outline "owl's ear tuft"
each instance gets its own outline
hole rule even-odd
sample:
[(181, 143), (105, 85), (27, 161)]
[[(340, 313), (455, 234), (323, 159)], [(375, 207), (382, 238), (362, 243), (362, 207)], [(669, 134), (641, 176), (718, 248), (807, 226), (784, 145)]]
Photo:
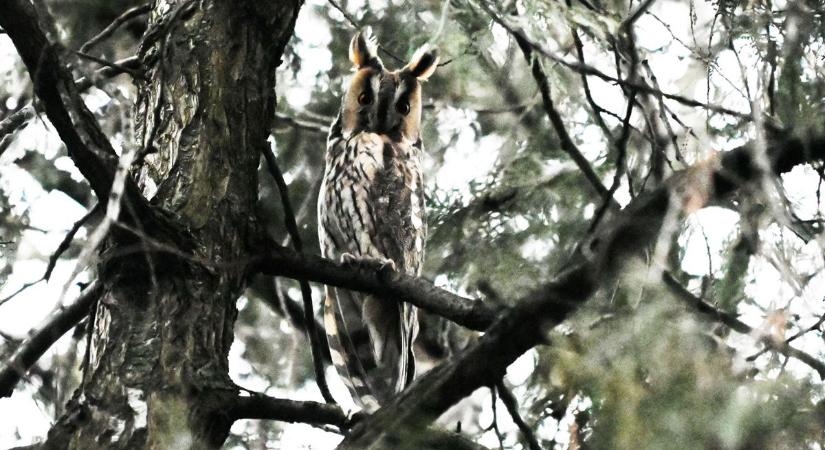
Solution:
[(367, 27), (355, 34), (350, 42), (349, 53), (349, 57), (356, 68), (361, 68), (368, 65), (374, 65), (378, 67), (382, 67), (382, 63), (377, 53), (377, 42), (370, 27)]
[(439, 58), (437, 49), (433, 48), (429, 44), (425, 44), (416, 51), (411, 59), (410, 63), (404, 69), (421, 81), (425, 81), (433, 74), (438, 64)]

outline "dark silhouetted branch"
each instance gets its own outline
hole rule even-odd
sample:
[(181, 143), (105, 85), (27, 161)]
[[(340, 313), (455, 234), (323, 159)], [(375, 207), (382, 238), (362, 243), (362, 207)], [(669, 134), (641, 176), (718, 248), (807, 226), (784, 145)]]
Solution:
[(93, 216), (102, 212), (102, 208), (101, 203), (98, 203), (82, 217), (74, 223), (72, 227), (61, 242), (55, 252), (50, 256), (46, 271), (43, 276), (43, 279), (48, 281), (50, 278), (57, 261), (60, 257), (68, 248), (78, 230)]
[(551, 95), (549, 82), (538, 58), (534, 57), (532, 47), (521, 34), (513, 34), (514, 37), (531, 69), (534, 78), (541, 94), (544, 108), (548, 118), (553, 126), (560, 141), (562, 149), (567, 153), (576, 164), (590, 184), (603, 201), (611, 203), (616, 210), (620, 207), (612, 198), (612, 195), (604, 185), (599, 177), (595, 172), (590, 163), (581, 152), (567, 131), (562, 119), (555, 106)]
[(481, 0), (480, 5), (495, 22), (514, 36), (520, 36), (534, 51), (551, 60), (575, 72), (596, 77), (608, 82), (635, 89), (639, 92), (663, 97), (691, 107), (697, 107), (749, 121), (752, 119), (751, 114), (734, 110), (718, 105), (703, 102), (683, 96), (659, 91), (647, 85), (630, 80), (623, 80), (609, 75), (589, 65), (578, 62), (569, 61), (557, 55), (537, 42), (528, 37), (521, 28), (510, 23), (493, 11)]
[[(256, 393), (249, 395), (241, 395), (235, 398), (233, 402), (227, 409), (227, 414), (231, 420), (254, 419), (274, 420), (295, 423), (306, 423), (319, 426), (326, 425), (332, 425), (346, 431), (354, 422), (337, 405), (306, 401), (300, 401), (276, 398)], [(421, 446), (415, 448), (420, 449), (485, 450), (487, 448), (476, 444), (459, 434), (450, 432), (436, 427), (429, 428), (416, 431), (421, 437)]]
[(96, 63), (105, 67), (109, 68), (114, 71), (118, 71), (120, 73), (129, 73), (133, 78), (142, 80), (145, 79), (145, 75), (141, 69), (120, 65), (116, 62), (112, 62), (80, 51), (74, 51), (75, 54), (80, 57)]
[(518, 411), (518, 401), (512, 393), (506, 386), (503, 380), (500, 380), (496, 385), (496, 389), (500, 397), (512, 419), (522, 433), (522, 435), (527, 442), (531, 450), (542, 450), (542, 449), (533, 431), (525, 422)]
[(232, 420), (247, 419), (262, 419), (275, 420), (295, 423), (299, 422), (320, 425), (333, 425), (343, 429), (347, 427), (349, 420), (339, 406), (310, 401), (300, 401), (275, 398), (260, 394), (253, 394), (248, 396), (238, 396), (228, 412), (229, 416)]
[(54, 343), (87, 315), (91, 306), (102, 294), (103, 290), (102, 283), (95, 282), (86, 287), (75, 302), (54, 312), (39, 329), (31, 337), (24, 341), (7, 362), (0, 373), (0, 398), (10, 396), (19, 380)]
[(249, 270), (266, 274), (313, 281), (348, 289), (373, 293), (382, 297), (398, 298), (434, 313), (466, 327), (477, 330), (484, 330), (497, 318), (502, 308), (476, 300), (462, 297), (432, 285), (428, 281), (388, 270), (376, 270), (353, 264), (336, 262), (314, 255), (303, 255), (271, 242), (269, 252), (254, 257), (250, 262)]
[[(36, 113), (33, 105), (30, 101), (29, 103), (4, 119), (0, 124), (0, 137), (3, 143), (0, 146), (0, 156), (7, 146), (6, 142), (10, 137), (9, 135), (17, 130), (29, 120), (35, 117)], [(94, 78), (111, 78), (125, 72), (120, 69), (127, 68), (133, 70), (140, 70), (142, 66), (138, 57), (133, 56), (115, 62), (114, 67), (104, 67), (94, 72)], [(93, 85), (92, 79), (88, 77), (82, 77), (74, 81), (81, 93), (89, 88)]]

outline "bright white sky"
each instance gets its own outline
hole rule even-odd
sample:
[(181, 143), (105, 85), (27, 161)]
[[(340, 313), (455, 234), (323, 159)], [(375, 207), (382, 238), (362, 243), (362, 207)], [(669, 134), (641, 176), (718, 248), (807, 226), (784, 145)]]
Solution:
[[(7, 284), (0, 289), (0, 299), (42, 275), (49, 257), (72, 224), (86, 211), (60, 192), (44, 192), (37, 182), (11, 162), (29, 148), (38, 147), (48, 157), (55, 155), (60, 145), (54, 132), (40, 121), (27, 127), (0, 160), (0, 184), (20, 213), (27, 208), (34, 230), (25, 232), (17, 254), (5, 256), (15, 263)], [(505, 137), (493, 135), (484, 137), (477, 143), (470, 125), (475, 119), (475, 112), (447, 107), (439, 112), (436, 126), (444, 145), (453, 133), (458, 133), (457, 145), (447, 150), (441, 167), (430, 167), (427, 173), (435, 173), (427, 185), (462, 192), (469, 201), (468, 182), (490, 175)], [(751, 282), (745, 290), (760, 307), (744, 306), (742, 320), (756, 327), (764, 321), (764, 311), (784, 307), (805, 317), (821, 314), (825, 281), (820, 273), (802, 292), (795, 292), (786, 274), (780, 272), (768, 257), (760, 256), (751, 267)], [(295, 50), (302, 56), (302, 69), (297, 79), (279, 78), (279, 92), (298, 111), (306, 105), (316, 77), (327, 72), (333, 64), (349, 65), (346, 55), (331, 55), (326, 48), (331, 38), (324, 19), (316, 16), (311, 5), (324, 3), (320, 0), (312, 0), (302, 9), (295, 31), (302, 40)], [(696, 275), (708, 274), (709, 266), (719, 271), (724, 253), (736, 232), (738, 215), (722, 208), (706, 208), (689, 218), (689, 229), (682, 239), (688, 243), (683, 269)], [(59, 262), (51, 281), (33, 286), (0, 308), (0, 331), (22, 338), (52, 311), (74, 267), (74, 261)], [(0, 444), (2, 448), (28, 444), (45, 437), (53, 418), (33, 397), (34, 388), (25, 383), (11, 398), (0, 399)], [(685, 84), (684, 79), (704, 79), (704, 68), (697, 64), (687, 64), (688, 49), (674, 41), (665, 51), (650, 53), (649, 61), (664, 89), (704, 100), (705, 83)], [(292, 449), (332, 449), (341, 437), (306, 425), (288, 425), (277, 448)], [(789, 196), (803, 217), (812, 217), (817, 206), (812, 194), (818, 178), (809, 168), (798, 168), (783, 179)], [(708, 141), (717, 150), (732, 148), (737, 142), (715, 142), (703, 135), (705, 115), (678, 105), (674, 107), (703, 140), (687, 139), (684, 152), (692, 162), (707, 157)], [(689, 15), (687, 3), (660, 1), (651, 9), (668, 22), (682, 42), (692, 42), (686, 20)], [(789, 251), (783, 256), (795, 262), (794, 267), (822, 268), (822, 248), (815, 240), (805, 245), (785, 232)], [(322, 400), (314, 385), (306, 385), (295, 391), (282, 391), (270, 388), (263, 379), (244, 376), (244, 387), (284, 398)], [(650, 50), (661, 48), (669, 35), (660, 23), (646, 15), (639, 21), (638, 44)], [(571, 130), (588, 158), (600, 158), (605, 147), (597, 130), (570, 123)], [(592, 79), (593, 94), (602, 105), (613, 111), (624, 111), (624, 99), (615, 87)], [(750, 109), (748, 101), (717, 75), (712, 82), (725, 91), (724, 106), (743, 111)], [(521, 385), (533, 368), (533, 353), (528, 353), (509, 368), (508, 382)], [(229, 357), (234, 380), (253, 371), (242, 357), (244, 343), (236, 340)], [(730, 51), (718, 58), (719, 71), (740, 85), (740, 67)], [(18, 57), (7, 36), (0, 34), (0, 68), (11, 68)], [(490, 424), (492, 417), (488, 391), (477, 391), (473, 398), (481, 413), (481, 423)], [(100, 108), (110, 99), (97, 90), (86, 97), (90, 108)], [(506, 31), (494, 29), (493, 55), (507, 46)], [(697, 24), (709, 21), (712, 11), (707, 4), (696, 2)], [(345, 399), (347, 392), (331, 370), (328, 377), (337, 398)], [(570, 170), (568, 161), (548, 161), (548, 173)], [(515, 429), (501, 404), (498, 422), (504, 431)], [(537, 242), (524, 248), (525, 255), (546, 252), (548, 243)], [(481, 444), (497, 448), (498, 441), (492, 431), (484, 435)], [(81, 179), (68, 158), (62, 158), (56, 163)], [(796, 342), (802, 348), (814, 348), (816, 338), (812, 335)], [(754, 60), (749, 46), (739, 46), (744, 63)], [(733, 343), (744, 348), (753, 348), (752, 339), (739, 337)], [(69, 347), (66, 336), (53, 349), (61, 353)], [(810, 371), (792, 360), (789, 368), (803, 374)], [(65, 297), (68, 302), (77, 296), (78, 290), (73, 284)], [(767, 237), (780, 235), (775, 225), (762, 232)], [(608, 71), (612, 61), (594, 61), (590, 62)], [(238, 433), (250, 423), (243, 420), (232, 428)], [(621, 203), (628, 202), (627, 190), (618, 192)], [(756, 76), (748, 75), (751, 86), (757, 86)], [(41, 362), (48, 366), (52, 353), (48, 353)], [(699, 70), (699, 76), (685, 77), (685, 73)], [(3, 88), (17, 90), (17, 82)], [(87, 281), (85, 272), (75, 281)], [(562, 432), (557, 441), (566, 442)]]

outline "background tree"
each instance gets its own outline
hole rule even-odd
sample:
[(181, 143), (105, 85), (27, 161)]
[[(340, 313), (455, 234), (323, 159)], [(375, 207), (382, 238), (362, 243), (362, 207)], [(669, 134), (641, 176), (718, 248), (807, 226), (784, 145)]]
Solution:
[[(0, 396), (0, 418), (15, 428), (0, 430), (0, 444), (53, 448), (297, 448), (495, 447), (510, 448), (822, 448), (823, 260), (819, 193), (825, 147), (824, 112), (825, 15), (819, 2), (532, 1), (354, 2), (115, 2), (6, 0), (0, 7), (4, 87), (0, 92), (0, 332)], [(443, 61), (424, 91), (430, 233), (424, 277), (417, 279), (319, 259), (314, 205), (323, 168), (323, 138), (338, 108), (350, 67), (345, 50), (354, 31), (372, 25), (386, 61), (404, 62), (425, 41), (439, 46)], [(324, 378), (325, 355), (314, 328), (323, 283), (401, 298), (427, 310), (417, 351), (431, 369), (391, 404), (355, 423), (334, 374)], [(323, 402), (325, 378), (342, 405)], [(53, 307), (57, 311), (27, 333)]]

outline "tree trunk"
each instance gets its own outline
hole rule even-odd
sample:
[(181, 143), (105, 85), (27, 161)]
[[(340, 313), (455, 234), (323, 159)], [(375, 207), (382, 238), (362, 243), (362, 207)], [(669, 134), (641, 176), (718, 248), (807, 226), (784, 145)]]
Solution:
[(134, 230), (119, 228), (102, 253), (99, 273), (106, 290), (96, 309), (90, 356), (83, 380), (63, 416), (50, 432), (45, 448), (200, 449), (221, 447), (232, 421), (225, 412), (227, 403), (237, 396), (237, 388), (228, 376), (228, 357), (237, 313), (235, 303), (245, 284), (244, 263), (256, 245), (257, 168), (261, 149), (266, 146), (275, 104), (275, 72), (299, 11), (301, 0), (281, 2), (157, 0), (139, 53), (146, 67), (146, 81), (139, 82), (135, 121), (140, 184), (146, 196), (177, 231), (173, 234), (150, 229)]

